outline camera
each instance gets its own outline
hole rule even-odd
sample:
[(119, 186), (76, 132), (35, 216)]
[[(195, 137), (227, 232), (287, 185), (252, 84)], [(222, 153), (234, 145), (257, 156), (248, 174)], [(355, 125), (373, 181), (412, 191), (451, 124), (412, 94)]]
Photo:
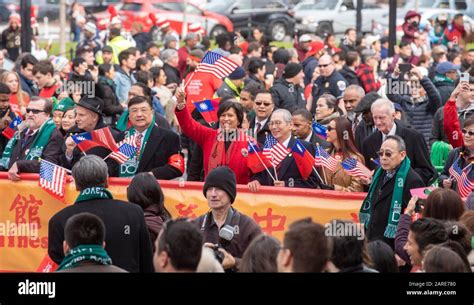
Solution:
[(219, 234), (219, 243), (215, 245), (212, 249), (217, 260), (222, 264), (223, 261), (225, 256), (220, 250), (219, 252), (219, 248), (225, 249), (226, 246), (229, 245), (230, 241), (233, 239), (234, 235), (234, 229), (233, 227), (229, 225), (225, 225), (220, 229)]
[(223, 253), (220, 251), (219, 250), (220, 247), (216, 244), (212, 249), (214, 253), (214, 255), (217, 261), (218, 261), (221, 265), (223, 261), (225, 256), (224, 253)]

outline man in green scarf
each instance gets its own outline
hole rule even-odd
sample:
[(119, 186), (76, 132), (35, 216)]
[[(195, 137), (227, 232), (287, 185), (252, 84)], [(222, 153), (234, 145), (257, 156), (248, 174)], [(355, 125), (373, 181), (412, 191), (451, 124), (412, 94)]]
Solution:
[(65, 238), (63, 246), (65, 257), (56, 271), (64, 273), (79, 272), (127, 272), (126, 270), (112, 265), (112, 261), (105, 249), (105, 240), (106, 230), (103, 221), (95, 215), (90, 213), (80, 213), (71, 217), (66, 223), (64, 234)]
[(396, 135), (388, 135), (382, 145), (379, 152), (381, 166), (375, 171), (367, 196), (364, 200), (361, 207), (359, 217), (361, 222), (365, 227), (367, 236), (369, 241), (376, 240), (383, 240), (394, 249), (394, 241), (400, 216), (406, 208), (411, 197), (410, 189), (423, 187), (425, 186), (420, 176), (411, 168), (409, 159), (406, 154), (406, 148), (404, 140), (400, 137)]
[(0, 161), (0, 171), (8, 171), (8, 175), (9, 179), (16, 181), (20, 180), (19, 173), (38, 173), (40, 167), (38, 159), (41, 158), (55, 164), (59, 164), (60, 156), (62, 152), (61, 148), (64, 142), (62, 135), (57, 129), (53, 121), (50, 117), (52, 112), (53, 105), (51, 100), (37, 97), (31, 100), (26, 110), (26, 120), (25, 118), (26, 129), (16, 132), (12, 139), (10, 139), (6, 146)]

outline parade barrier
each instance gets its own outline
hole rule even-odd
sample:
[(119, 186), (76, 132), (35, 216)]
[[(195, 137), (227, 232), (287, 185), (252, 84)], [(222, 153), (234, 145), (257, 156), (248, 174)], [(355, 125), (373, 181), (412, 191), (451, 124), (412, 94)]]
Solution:
[[(44, 265), (47, 260), (48, 228), (48, 221), (58, 211), (74, 202), (78, 194), (72, 181), (67, 184), (64, 202), (53, 197), (38, 186), (38, 174), (21, 174), (21, 182), (13, 182), (7, 179), (7, 173), (0, 173), (0, 272), (33, 272), (44, 269)], [(343, 219), (356, 220), (360, 206), (365, 194), (294, 188), (264, 187), (257, 193), (251, 193), (245, 185), (239, 185), (237, 191), (237, 197), (234, 205), (238, 210), (251, 217), (262, 227), (263, 231), (281, 240), (288, 227), (293, 221), (306, 217), (312, 217), (314, 221), (324, 224), (333, 219)], [(165, 205), (174, 217), (185, 217), (194, 218), (208, 211), (207, 202), (202, 191), (203, 183), (197, 182), (175, 181), (160, 181), (165, 197)], [(126, 200), (127, 187), (131, 179), (119, 178), (111, 178), (109, 188), (115, 198)]]

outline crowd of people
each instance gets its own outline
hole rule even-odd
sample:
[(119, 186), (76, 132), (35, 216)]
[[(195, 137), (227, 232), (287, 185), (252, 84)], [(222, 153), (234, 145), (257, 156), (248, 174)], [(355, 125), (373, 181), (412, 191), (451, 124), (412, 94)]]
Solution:
[[(388, 38), (371, 35), (361, 36), (352, 28), (347, 29), (340, 43), (330, 33), (323, 39), (311, 34), (295, 36), (293, 48), (274, 47), (266, 38), (262, 29), (254, 28), (246, 38), (240, 33), (220, 33), (213, 42), (198, 24), (192, 24), (182, 40), (168, 20), (151, 16), (154, 25), (150, 32), (143, 32), (140, 24), (133, 24), (133, 36), (126, 36), (119, 18), (114, 15), (106, 32), (99, 32), (95, 23), (76, 13), (74, 36), (78, 42), (74, 58), (55, 56), (40, 60), (12, 42), (21, 25), (16, 15), (12, 15), (7, 29), (2, 33), (1, 54), (15, 62), (13, 70), (0, 70), (0, 131), (14, 130), (0, 134), (0, 168), (13, 181), (20, 181), (22, 173), (39, 173), (41, 159), (71, 170), (79, 195), (75, 204), (60, 211), (50, 219), (48, 253), (62, 271), (129, 272), (178, 271), (275, 272), (391, 272), (424, 270), (430, 272), (470, 272), (474, 261), (472, 250), (474, 174), (471, 170), (474, 156), (474, 50), (466, 48), (470, 33), (463, 28), (462, 15), (456, 15), (450, 24), (443, 14), (432, 20), (432, 27), (420, 27), (420, 14), (411, 10), (405, 17), (404, 34), (392, 57), (388, 56)], [(347, 192), (368, 192), (361, 205), (358, 224), (335, 219), (327, 225), (339, 226), (356, 225), (366, 236), (328, 236), (324, 226), (307, 218), (293, 223), (286, 232), (282, 243), (264, 234), (252, 218), (232, 207), (236, 194), (236, 184), (246, 185), (251, 192), (258, 192), (262, 186), (319, 189)], [(174, 220), (164, 205), (165, 199), (158, 180), (184, 179), (202, 182), (210, 212), (191, 221)], [(129, 141), (137, 150), (124, 162), (111, 158), (107, 146), (80, 146), (75, 135), (101, 130), (118, 143)], [(236, 67), (223, 78), (197, 68), (208, 51), (231, 60)], [(128, 200), (132, 205), (114, 199), (107, 189), (107, 177), (129, 177)], [(315, 163), (309, 172), (302, 169), (296, 149), (309, 153)], [(215, 107), (216, 122), (210, 122), (198, 103), (206, 100)], [(370, 173), (360, 176), (348, 170), (343, 163), (351, 159)], [(412, 196), (411, 189), (438, 186), (426, 199)], [(252, 153), (262, 157), (257, 165), (249, 161)]]

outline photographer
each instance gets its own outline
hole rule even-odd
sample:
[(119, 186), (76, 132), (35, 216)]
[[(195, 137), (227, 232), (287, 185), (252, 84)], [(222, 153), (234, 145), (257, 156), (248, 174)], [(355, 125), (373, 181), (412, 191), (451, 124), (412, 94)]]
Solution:
[(204, 185), (203, 192), (207, 200), (210, 211), (204, 215), (197, 218), (192, 222), (198, 225), (203, 234), (205, 245), (214, 250), (217, 259), (221, 261), (223, 268), (227, 271), (234, 271), (238, 268), (242, 255), (252, 240), (257, 236), (262, 234), (262, 230), (254, 220), (231, 207), (236, 197), (236, 177), (232, 170), (224, 166), (216, 168), (210, 172), (206, 178)]

